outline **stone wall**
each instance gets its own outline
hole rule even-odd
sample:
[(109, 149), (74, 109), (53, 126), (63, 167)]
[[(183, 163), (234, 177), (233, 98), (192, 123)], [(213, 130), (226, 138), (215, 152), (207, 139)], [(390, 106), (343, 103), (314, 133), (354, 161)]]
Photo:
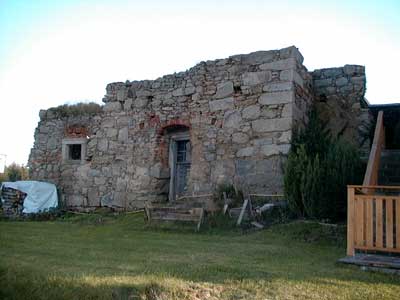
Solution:
[[(283, 193), (283, 164), (290, 147), (293, 128), (307, 124), (307, 112), (317, 97), (321, 106), (340, 102), (340, 110), (349, 107), (354, 110), (360, 110), (356, 103), (363, 94), (365, 81), (361, 80), (363, 68), (351, 66), (334, 71), (320, 70), (310, 73), (302, 64), (303, 58), (297, 48), (291, 47), (281, 50), (263, 51), (200, 63), (187, 71), (164, 76), (155, 80), (111, 83), (107, 85), (102, 112), (95, 116), (67, 117), (54, 116), (50, 111), (43, 111), (35, 136), (35, 144), (30, 157), (32, 179), (48, 180), (57, 184), (63, 193), (68, 207), (83, 207), (112, 206), (116, 208), (133, 209), (143, 207), (145, 201), (160, 201), (168, 198), (170, 176), (169, 161), (170, 134), (172, 130), (186, 130), (190, 135), (192, 163), (189, 175), (187, 194), (211, 194), (220, 183), (234, 183), (243, 189), (256, 193)], [(78, 163), (63, 159), (61, 145), (68, 136), (70, 126), (77, 128), (85, 128), (88, 138), (85, 158)]]
[(87, 189), (95, 183), (92, 181), (85, 181), (82, 175), (82, 168), (87, 168), (88, 164), (88, 157), (82, 157), (85, 163), (65, 161), (62, 155), (63, 139), (86, 138), (95, 132), (100, 116), (92, 116), (84, 114), (77, 116), (66, 116), (57, 112), (52, 109), (40, 111), (40, 120), (35, 131), (35, 141), (29, 157), (30, 179), (46, 181), (56, 184), (62, 194), (67, 197), (70, 205), (74, 203), (85, 206), (87, 205)]
[(312, 74), (314, 87), (315, 101), (317, 109), (321, 118), (328, 123), (328, 127), (335, 136), (341, 136), (351, 143), (364, 150), (364, 152), (368, 152), (370, 147), (369, 132), (371, 124), (371, 117), (366, 103), (364, 97), (366, 84), (365, 67), (356, 65), (345, 65), (344, 67), (315, 70)]

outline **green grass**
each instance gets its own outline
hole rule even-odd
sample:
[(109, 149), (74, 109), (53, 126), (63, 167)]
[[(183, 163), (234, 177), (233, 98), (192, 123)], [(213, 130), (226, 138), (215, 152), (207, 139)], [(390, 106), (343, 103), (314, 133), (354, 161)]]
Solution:
[(80, 216), (48, 222), (32, 222), (0, 221), (0, 299), (192, 299), (390, 299), (397, 299), (400, 292), (400, 278), (392, 275), (362, 271), (358, 268), (340, 265), (335, 262), (345, 255), (343, 236), (318, 225), (298, 222), (282, 225), (275, 225), (267, 230), (243, 234), (237, 230), (205, 230), (199, 233), (193, 232), (193, 227), (177, 227), (172, 231), (167, 225), (159, 229), (144, 224), (143, 214), (114, 217), (100, 216)]

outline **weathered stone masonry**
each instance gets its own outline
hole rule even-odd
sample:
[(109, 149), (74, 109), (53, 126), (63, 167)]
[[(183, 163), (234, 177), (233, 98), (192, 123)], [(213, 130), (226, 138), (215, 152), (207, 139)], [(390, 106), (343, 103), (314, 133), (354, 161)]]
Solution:
[[(105, 205), (129, 209), (141, 208), (145, 201), (167, 200), (171, 186), (171, 146), (174, 138), (183, 134), (190, 140), (190, 150), (186, 149), (191, 161), (185, 193), (210, 193), (218, 184), (234, 182), (259, 193), (282, 193), (283, 173), (282, 165), (289, 150), (293, 128), (304, 125), (307, 121), (307, 112), (312, 104), (325, 96), (322, 103), (340, 102), (340, 107), (351, 107), (349, 114), (360, 115), (361, 107), (356, 104), (363, 100), (365, 85), (364, 68), (357, 66), (347, 66), (340, 68), (346, 75), (345, 79), (326, 80), (327, 72), (321, 69), (311, 73), (302, 65), (303, 57), (295, 46), (280, 50), (263, 51), (200, 63), (187, 71), (162, 77), (155, 80), (110, 83), (107, 87), (102, 112), (95, 116), (62, 117), (50, 111), (41, 111), (39, 124), (35, 134), (35, 143), (30, 155), (30, 169), (32, 178), (54, 182), (60, 187), (67, 204), (72, 207), (93, 207)], [(83, 148), (69, 145), (74, 141), (73, 133), (86, 150), (80, 160), (70, 160), (71, 153), (78, 155)], [(349, 81), (353, 89), (339, 90), (343, 86), (350, 86)]]

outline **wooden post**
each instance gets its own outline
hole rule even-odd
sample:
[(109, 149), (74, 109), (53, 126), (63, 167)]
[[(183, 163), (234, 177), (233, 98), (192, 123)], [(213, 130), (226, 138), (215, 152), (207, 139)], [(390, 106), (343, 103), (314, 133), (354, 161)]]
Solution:
[(239, 217), (237, 221), (237, 225), (238, 227), (241, 223), (244, 216), (245, 211), (246, 213), (246, 208), (248, 204), (249, 200), (247, 199), (245, 199), (240, 213)]
[(347, 255), (349, 256), (353, 256), (355, 255), (354, 244), (354, 214), (354, 201), (355, 191), (354, 187), (348, 187), (347, 189), (348, 201), (348, 207), (347, 216), (348, 214), (347, 221)]
[(151, 220), (151, 213), (147, 203), (146, 202), (144, 206), (145, 212), (145, 214), (147, 218), (147, 221), (150, 222)]
[(223, 215), (225, 215), (228, 208), (228, 204), (226, 192), (223, 192), (224, 202), (223, 211)]
[(204, 215), (204, 208), (201, 208), (200, 211), (199, 220), (197, 226), (197, 230), (195, 231), (199, 231), (200, 229), (200, 227), (203, 221)]

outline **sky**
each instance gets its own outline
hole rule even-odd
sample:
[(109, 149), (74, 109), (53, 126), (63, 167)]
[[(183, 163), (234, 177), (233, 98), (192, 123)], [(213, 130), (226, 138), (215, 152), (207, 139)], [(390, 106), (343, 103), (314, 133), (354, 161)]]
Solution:
[(304, 56), (304, 64), (310, 71), (320, 68), (342, 66), (346, 64), (366, 65), (367, 83), (366, 99), (372, 104), (400, 102), (398, 73), (400, 69), (400, 0), (346, 0), (324, 1), (318, 0), (240, 1), (230, 0), (172, 1), (148, 0), (144, 1), (60, 0), (56, 1), (0, 0), (0, 155), (6, 155), (6, 163), (27, 164), (29, 153), (33, 145), (35, 128), (39, 120), (39, 110), (68, 103), (95, 101), (101, 103), (107, 83), (119, 81), (151, 79), (188, 69), (201, 61), (210, 60), (262, 50), (278, 49), (295, 45)]

